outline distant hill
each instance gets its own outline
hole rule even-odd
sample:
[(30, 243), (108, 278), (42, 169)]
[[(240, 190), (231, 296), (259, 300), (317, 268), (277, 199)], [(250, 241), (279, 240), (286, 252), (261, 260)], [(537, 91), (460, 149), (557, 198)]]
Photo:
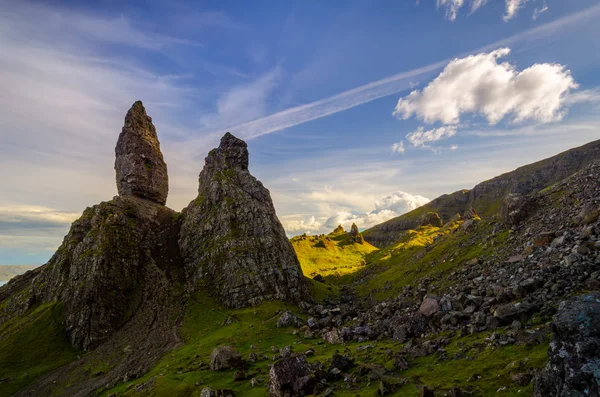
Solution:
[(347, 232), (339, 225), (333, 232), (327, 235), (315, 235), (311, 236), (305, 235), (295, 237), (290, 240), (300, 262), (304, 275), (308, 277), (313, 277), (317, 275), (325, 276), (336, 275), (338, 276), (354, 272), (366, 265), (365, 256), (370, 253), (377, 250), (377, 248), (361, 239), (356, 239), (352, 234)]
[(16, 276), (25, 273), (26, 271), (34, 269), (40, 265), (0, 265), (0, 281), (7, 281)]
[(365, 240), (380, 249), (398, 241), (404, 231), (417, 228), (421, 224), (423, 216), (430, 212), (436, 212), (445, 223), (457, 214), (463, 214), (471, 208), (483, 217), (498, 213), (503, 199), (508, 193), (526, 194), (538, 191), (557, 183), (581, 169), (600, 157), (600, 139), (576, 148), (571, 149), (549, 158), (524, 166), (481, 183), (470, 190), (462, 190), (449, 194), (443, 195), (412, 211), (373, 227), (363, 232)]

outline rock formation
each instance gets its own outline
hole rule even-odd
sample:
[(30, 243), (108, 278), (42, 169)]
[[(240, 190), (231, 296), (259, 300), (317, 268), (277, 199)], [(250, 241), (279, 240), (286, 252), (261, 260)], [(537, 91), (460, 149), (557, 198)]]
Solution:
[(167, 199), (168, 187), (167, 167), (160, 150), (160, 146), (155, 128), (141, 101), (136, 101), (126, 115), (124, 125), (115, 149), (116, 158), (115, 163), (116, 178), (118, 193), (122, 196), (134, 196), (146, 199), (164, 205)]
[(435, 212), (428, 212), (421, 217), (420, 226), (428, 226), (441, 227), (443, 224), (442, 220), (439, 215)]
[[(170, 281), (174, 279), (183, 280), (183, 269), (177, 243), (179, 228), (176, 212), (164, 206), (167, 196), (168, 185), (165, 162), (161, 153), (155, 129), (141, 102), (137, 101), (128, 112), (116, 148), (116, 163), (117, 185), (120, 196), (86, 209), (81, 217), (75, 221), (60, 247), (47, 264), (38, 269), (26, 278), (31, 288), (7, 298), (12, 302), (0, 318), (0, 323), (40, 302), (60, 302), (64, 307), (66, 332), (73, 346), (80, 349), (92, 350), (108, 339), (144, 307), (153, 307), (154, 315), (167, 298)], [(21, 280), (17, 280), (14, 288), (21, 286)]]
[(350, 242), (361, 244), (365, 243), (364, 242), (364, 239), (357, 226), (354, 222), (351, 227), (350, 236), (348, 240)]
[(248, 172), (248, 150), (245, 142), (228, 133), (221, 140), (219, 148), (212, 150), (206, 158), (204, 168), (200, 174), (198, 196), (183, 212), (180, 245), (187, 272), (197, 288), (203, 288), (219, 299), (220, 303), (229, 307), (241, 307), (256, 304), (265, 299), (279, 299), (298, 302), (307, 297), (307, 291), (298, 260), (281, 224), (278, 219), (268, 190)]
[(343, 226), (341, 225), (337, 225), (339, 226), (332, 230), (334, 231), (328, 234), (331, 236), (339, 236), (346, 233)]
[(596, 396), (600, 395), (599, 383), (600, 379), (600, 294), (599, 292), (584, 295), (562, 302), (553, 320), (553, 336), (548, 353), (550, 362), (536, 377), (534, 395), (536, 397), (549, 396)]

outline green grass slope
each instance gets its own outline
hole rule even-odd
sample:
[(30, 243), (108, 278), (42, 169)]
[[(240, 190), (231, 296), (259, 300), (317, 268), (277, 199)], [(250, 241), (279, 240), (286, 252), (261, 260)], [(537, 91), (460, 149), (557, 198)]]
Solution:
[(393, 297), (402, 291), (405, 286), (414, 285), (423, 279), (431, 279), (434, 287), (439, 290), (443, 289), (445, 285), (445, 276), (475, 258), (481, 259), (496, 252), (496, 248), (504, 242), (508, 236), (508, 230), (492, 236), (493, 220), (482, 220), (476, 222), (468, 232), (461, 229), (462, 221), (450, 223), (441, 228), (428, 226), (406, 231), (401, 234), (398, 242), (382, 250), (374, 252), (366, 257), (369, 265), (363, 270), (349, 277), (347, 282), (357, 282), (357, 291), (364, 296), (371, 296), (379, 300)]
[[(451, 337), (451, 342), (446, 348), (446, 357), (456, 354), (461, 358), (450, 359), (440, 356), (432, 355), (411, 360), (409, 369), (401, 371), (394, 368), (394, 358), (389, 351), (399, 351), (403, 345), (394, 341), (354, 342), (343, 345), (326, 345), (322, 340), (304, 336), (302, 332), (294, 332), (292, 328), (277, 328), (276, 323), (281, 310), (290, 309), (299, 314), (297, 309), (278, 301), (264, 302), (257, 307), (233, 310), (222, 308), (207, 296), (197, 295), (187, 308), (182, 330), (185, 345), (165, 356), (151, 371), (140, 378), (120, 384), (109, 390), (104, 390), (100, 395), (137, 396), (199, 396), (204, 387), (233, 389), (235, 395), (253, 397), (268, 395), (267, 385), (269, 368), (276, 353), (271, 349), (291, 346), (294, 352), (303, 352), (310, 348), (315, 350), (314, 356), (309, 357), (309, 362), (327, 363), (335, 352), (349, 353), (359, 364), (348, 372), (353, 373), (360, 370), (360, 365), (385, 369), (384, 379), (390, 383), (402, 385), (393, 396), (420, 396), (420, 385), (425, 384), (438, 390), (448, 390), (453, 387), (472, 387), (479, 395), (520, 396), (525, 391), (531, 392), (530, 387), (524, 389), (514, 385), (498, 392), (499, 385), (509, 384), (511, 374), (534, 368), (542, 367), (546, 361), (547, 342), (529, 347), (522, 346), (496, 347), (485, 342), (486, 334)], [(248, 364), (246, 380), (233, 382), (235, 370), (211, 371), (208, 366), (212, 348), (224, 345), (235, 347), (245, 359), (251, 353), (256, 353), (260, 358), (258, 362)], [(361, 381), (348, 389), (342, 380), (330, 384), (336, 389), (335, 395), (346, 397), (375, 395), (380, 382), (376, 380), (369, 381), (363, 376)], [(251, 387), (250, 378), (259, 378), (264, 380), (259, 386)], [(481, 374), (481, 378), (474, 380), (470, 379), (473, 374)]]
[(64, 331), (62, 307), (58, 304), (45, 304), (31, 310), (23, 316), (15, 318), (5, 323), (0, 326), (0, 396), (9, 396), (33, 382), (40, 376), (75, 360), (81, 352), (74, 350), (71, 346)]
[(349, 234), (338, 228), (333, 232), (328, 235), (314, 236), (301, 236), (295, 237), (290, 240), (293, 246), (302, 268), (304, 275), (308, 277), (313, 277), (318, 274), (324, 276), (341, 276), (357, 271), (366, 265), (365, 256), (377, 250), (377, 248), (366, 242), (362, 243), (349, 242)]

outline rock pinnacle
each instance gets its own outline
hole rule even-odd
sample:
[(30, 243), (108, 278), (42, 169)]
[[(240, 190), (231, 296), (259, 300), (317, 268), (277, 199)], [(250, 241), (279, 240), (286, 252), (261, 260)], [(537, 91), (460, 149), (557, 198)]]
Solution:
[(156, 130), (141, 101), (136, 101), (127, 113), (122, 131), (119, 136), (115, 151), (116, 156), (115, 165), (117, 189), (120, 196), (132, 195), (164, 205), (167, 199), (168, 191), (168, 182), (167, 167), (161, 152)]

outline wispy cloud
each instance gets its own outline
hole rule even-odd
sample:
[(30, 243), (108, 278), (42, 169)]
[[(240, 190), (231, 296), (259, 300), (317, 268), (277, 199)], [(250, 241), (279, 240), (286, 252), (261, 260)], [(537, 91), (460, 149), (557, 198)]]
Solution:
[(541, 14), (547, 11), (548, 11), (549, 7), (545, 4), (543, 6), (539, 8), (535, 8), (533, 13), (532, 18), (533, 20), (537, 20)]
[[(230, 125), (228, 129), (246, 139), (250, 139), (295, 126), (336, 113), (412, 88), (411, 84), (413, 80), (441, 69), (449, 63), (451, 59), (446, 59), (425, 66), (401, 73), (348, 90), (336, 95), (310, 103), (290, 108), (250, 122)], [(587, 19), (591, 19), (600, 14), (600, 4), (564, 17), (532, 29), (522, 32), (472, 51), (469, 53), (494, 50), (502, 46), (506, 46), (523, 41), (531, 41), (559, 33), (562, 29), (578, 24)], [(219, 135), (223, 131), (213, 131), (214, 139)], [(459, 54), (458, 57), (465, 56), (469, 54)]]

